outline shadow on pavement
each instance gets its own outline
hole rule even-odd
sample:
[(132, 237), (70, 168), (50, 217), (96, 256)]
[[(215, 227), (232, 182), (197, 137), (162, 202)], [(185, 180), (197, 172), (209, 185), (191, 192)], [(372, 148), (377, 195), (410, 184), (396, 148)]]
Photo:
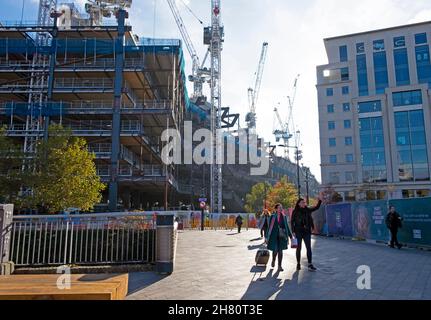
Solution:
[(130, 273), (129, 275), (128, 290), (128, 294), (126, 295), (130, 295), (156, 283), (169, 276), (160, 275), (156, 273), (152, 272), (143, 272), (141, 273)]
[(280, 272), (278, 271), (274, 273), (272, 268), (266, 276), (266, 277), (262, 278), (260, 273), (259, 278), (255, 279), (256, 273), (249, 285), (241, 300), (268, 300), (276, 293), (281, 289), (281, 284), (282, 280), (278, 278)]
[(251, 245), (247, 246), (248, 250), (253, 251), (251, 250), (262, 249), (266, 249), (266, 246), (263, 242), (262, 244), (256, 245)]

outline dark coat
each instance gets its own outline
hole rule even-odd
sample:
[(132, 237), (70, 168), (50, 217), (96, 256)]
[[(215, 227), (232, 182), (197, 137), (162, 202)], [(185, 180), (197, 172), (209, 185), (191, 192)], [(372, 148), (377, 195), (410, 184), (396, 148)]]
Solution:
[(238, 226), (243, 224), (243, 218), (241, 216), (237, 216), (236, 220), (235, 221), (235, 222)]
[(312, 216), (312, 212), (317, 211), (320, 207), (323, 201), (319, 200), (317, 206), (311, 208), (307, 207), (305, 208), (300, 208), (296, 210), (293, 211), (291, 225), (292, 223), (292, 229), (295, 234), (298, 234), (311, 233), (314, 228), (314, 224)]
[(395, 229), (402, 228), (402, 219), (400, 215), (396, 212), (393, 213), (389, 212), (386, 217), (386, 224), (389, 230), (390, 229)]
[(268, 219), (268, 231), (266, 236), (267, 242), (267, 249), (276, 252), (283, 250), (285, 250), (288, 248), (289, 240), (285, 239), (279, 238), (279, 227), (285, 230), (287, 236), (292, 237), (291, 230), (290, 232), (288, 217), (284, 214), (280, 225), (278, 222), (278, 213), (273, 213)]

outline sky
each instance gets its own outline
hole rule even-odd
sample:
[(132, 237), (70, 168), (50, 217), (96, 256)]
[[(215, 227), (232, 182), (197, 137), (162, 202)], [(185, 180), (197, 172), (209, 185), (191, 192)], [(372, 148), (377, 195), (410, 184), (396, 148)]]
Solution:
[[(249, 111), (247, 89), (254, 86), (254, 75), (257, 69), (262, 43), (269, 42), (268, 52), (257, 109), (257, 132), (268, 141), (275, 142), (272, 133), (276, 123), (273, 108), (278, 106), (283, 119), (287, 119), (288, 105), (287, 98), (292, 92), (295, 77), (300, 74), (293, 113), (295, 126), (301, 131), (301, 140), (304, 159), (302, 163), (310, 168), (320, 182), (320, 152), (316, 82), (316, 66), (328, 63), (322, 39), (329, 37), (431, 20), (431, 1), (427, 0), (302, 0), (222, 0), (221, 15), (225, 31), (225, 39), (222, 57), (222, 105), (231, 107), (232, 113), (240, 113), (242, 126), (245, 114)], [(134, 33), (142, 37), (171, 38), (182, 38), (166, 0), (133, 0), (130, 18)], [(202, 60), (206, 50), (203, 41), (203, 27), (184, 5), (185, 2), (206, 26), (210, 23), (210, 0), (176, 0), (181, 14), (196, 49)], [(35, 20), (38, 0), (0, 0), (8, 10), (0, 10), (0, 21), (21, 19), (22, 4), (24, 1), (24, 20)], [(191, 64), (189, 56), (186, 52), (186, 74), (190, 74)], [(188, 89), (192, 93), (192, 83), (188, 83)], [(86, 0), (76, 0), (82, 5)]]

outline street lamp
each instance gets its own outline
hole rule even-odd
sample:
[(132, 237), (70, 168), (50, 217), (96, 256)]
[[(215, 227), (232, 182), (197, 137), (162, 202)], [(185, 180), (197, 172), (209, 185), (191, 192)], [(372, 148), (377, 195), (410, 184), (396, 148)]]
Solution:
[(302, 151), (300, 151), (298, 146), (292, 146), (282, 145), (278, 145), (278, 146), (286, 148), (291, 148), (295, 149), (295, 155), (297, 171), (297, 180), (298, 198), (302, 197), (301, 196), (301, 192), (300, 175), (300, 166), (299, 162), (302, 158)]

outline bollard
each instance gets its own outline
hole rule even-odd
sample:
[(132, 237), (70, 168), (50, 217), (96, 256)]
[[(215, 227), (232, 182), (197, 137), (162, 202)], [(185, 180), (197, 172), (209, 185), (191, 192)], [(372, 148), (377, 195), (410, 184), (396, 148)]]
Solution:
[(10, 241), (11, 233), (10, 227), (12, 222), (13, 212), (13, 204), (0, 204), (0, 256), (1, 274), (5, 275), (13, 273), (13, 264), (9, 261), (10, 247)]
[(169, 214), (163, 215), (157, 215), (156, 232), (156, 269), (158, 273), (165, 274), (171, 274), (174, 268), (175, 252), (175, 233), (176, 231), (174, 227), (174, 214)]

